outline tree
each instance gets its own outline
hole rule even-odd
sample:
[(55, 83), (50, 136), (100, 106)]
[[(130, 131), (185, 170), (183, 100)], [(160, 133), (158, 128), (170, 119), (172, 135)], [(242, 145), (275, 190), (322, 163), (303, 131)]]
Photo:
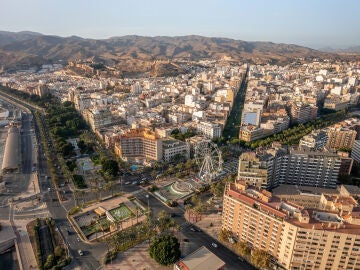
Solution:
[(118, 172), (119, 172), (119, 168), (118, 163), (114, 160), (104, 160), (102, 163), (102, 170), (104, 173), (105, 174), (109, 176), (113, 176), (113, 177), (117, 176)]
[(235, 244), (235, 248), (237, 252), (238, 253), (243, 257), (248, 257), (250, 254), (251, 250), (250, 247), (245, 243), (240, 241)]
[(270, 256), (266, 251), (259, 249), (254, 249), (251, 254), (251, 261), (257, 268), (268, 269), (270, 261)]
[(163, 210), (159, 212), (158, 217), (156, 224), (159, 231), (161, 233), (167, 232), (177, 224), (175, 222), (166, 211)]
[(60, 258), (63, 254), (63, 250), (60, 246), (56, 246), (54, 250), (54, 253), (55, 257)]
[(220, 182), (216, 182), (216, 183), (211, 184), (210, 189), (211, 193), (216, 197), (221, 197), (223, 195), (224, 189), (224, 183)]
[(232, 237), (232, 232), (228, 230), (224, 229), (223, 228), (220, 232), (218, 237), (221, 242), (229, 242), (229, 238)]
[(44, 268), (47, 269), (51, 269), (51, 268), (54, 264), (55, 263), (55, 259), (53, 254), (49, 254), (45, 263), (44, 264)]
[(150, 257), (154, 259), (157, 262), (162, 265), (169, 265), (174, 263), (179, 259), (181, 254), (180, 249), (180, 245), (177, 238), (173, 236), (169, 235), (165, 235), (163, 236), (157, 237), (153, 240), (149, 250)]

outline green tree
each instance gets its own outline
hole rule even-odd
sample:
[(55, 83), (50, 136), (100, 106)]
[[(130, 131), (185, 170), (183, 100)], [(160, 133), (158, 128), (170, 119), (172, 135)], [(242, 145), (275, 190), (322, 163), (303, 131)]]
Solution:
[(152, 242), (150, 246), (149, 253), (151, 258), (152, 258), (157, 262), (162, 265), (169, 265), (174, 263), (179, 259), (181, 254), (180, 249), (180, 245), (177, 238), (173, 236), (169, 235), (163, 235), (165, 236), (156, 237)]
[(167, 232), (177, 224), (175, 222), (165, 210), (163, 210), (159, 212), (158, 217), (156, 224), (159, 231), (161, 233)]
[(55, 258), (53, 254), (49, 254), (45, 263), (44, 264), (44, 268), (47, 269), (51, 269), (55, 262)]
[(114, 160), (104, 160), (102, 163), (102, 170), (104, 174), (110, 176), (114, 177), (118, 175), (119, 169), (118, 163)]

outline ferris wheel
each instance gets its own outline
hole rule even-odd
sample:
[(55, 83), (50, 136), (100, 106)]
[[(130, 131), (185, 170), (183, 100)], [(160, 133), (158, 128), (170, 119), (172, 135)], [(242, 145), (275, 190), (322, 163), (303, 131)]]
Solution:
[(221, 151), (219, 149), (212, 141), (208, 139), (204, 139), (196, 144), (195, 149), (195, 159), (197, 163), (200, 168), (199, 175), (200, 180), (207, 182), (211, 182), (222, 170), (222, 165), (223, 163)]

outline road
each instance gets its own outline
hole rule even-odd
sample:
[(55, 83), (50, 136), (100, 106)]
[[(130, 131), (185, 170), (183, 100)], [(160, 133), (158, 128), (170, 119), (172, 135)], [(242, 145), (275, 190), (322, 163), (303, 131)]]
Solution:
[[(47, 166), (47, 158), (55, 158), (55, 154), (51, 157), (45, 157), (43, 150), (39, 143), (38, 151), (38, 161), (32, 161), (33, 146), (32, 144), (33, 128), (34, 128), (38, 143), (40, 141), (39, 127), (36, 126), (36, 122), (31, 122), (33, 117), (33, 112), (39, 108), (32, 106), (0, 92), (0, 96), (5, 100), (26, 111), (23, 115), (22, 122), (21, 146), (22, 158), (22, 174), (12, 174), (9, 183), (10, 194), (8, 194), (9, 198), (15, 196), (23, 191), (25, 191), (28, 185), (29, 177), (33, 168), (33, 163), (37, 163), (39, 178), (39, 183), (41, 194), (43, 194), (43, 201), (46, 202), (47, 208), (54, 219), (68, 246), (71, 257), (73, 257), (71, 264), (66, 269), (73, 269), (76, 267), (87, 270), (97, 269), (101, 269), (101, 256), (105, 253), (106, 249), (105, 245), (101, 243), (89, 244), (78, 241), (76, 234), (67, 235), (67, 229), (72, 227), (66, 217), (67, 213), (66, 209), (60, 203), (57, 195), (55, 191), (57, 188), (53, 184), (50, 178), (44, 176), (50, 175)], [(0, 215), (8, 216), (9, 210), (8, 206), (0, 209)], [(78, 249), (84, 250), (84, 256), (79, 257)], [(43, 143), (48, 143), (50, 149), (53, 149), (51, 139)], [(57, 170), (57, 174), (61, 175), (61, 171)], [(50, 187), (51, 191), (47, 191)], [(70, 204), (72, 203), (70, 199)]]
[[(84, 270), (101, 269), (100, 259), (102, 255), (106, 252), (107, 248), (105, 244), (101, 243), (88, 244), (81, 241), (78, 237), (67, 218), (67, 212), (64, 205), (75, 204), (71, 197), (65, 204), (61, 204), (55, 191), (59, 187), (55, 187), (50, 179), (44, 176), (49, 175), (49, 170), (47, 166), (46, 158), (54, 158), (44, 156), (43, 149), (39, 147), (38, 171), (40, 176), (40, 188), (43, 194), (43, 199), (46, 203), (47, 207), (66, 243), (69, 249), (68, 250), (73, 258), (72, 263), (65, 269), (73, 269), (77, 267)], [(225, 247), (219, 244), (218, 248), (211, 247), (211, 243), (217, 241), (208, 235), (202, 232), (194, 232), (190, 230), (190, 225), (185, 219), (183, 210), (177, 207), (171, 209), (150, 194), (148, 194), (137, 185), (125, 184), (127, 182), (139, 181), (141, 176), (136, 175), (132, 176), (126, 176), (120, 184), (116, 185), (115, 190), (122, 190), (126, 192), (135, 192), (139, 190), (137, 196), (145, 204), (150, 206), (152, 216), (157, 216), (160, 211), (164, 210), (175, 214), (174, 220), (180, 225), (181, 233), (198, 247), (203, 245), (207, 247), (212, 251), (227, 264), (227, 269), (255, 269), (245, 263), (240, 262), (237, 255)], [(24, 115), (24, 133), (22, 137), (23, 167), (23, 172), (31, 172), (32, 168), (32, 152), (28, 149), (32, 149), (30, 128), (31, 126), (31, 115)], [(37, 137), (40, 142), (39, 128), (35, 127)], [(77, 251), (80, 249), (84, 251), (84, 255), (80, 256)], [(48, 139), (47, 144), (52, 150), (52, 142)], [(85, 199), (90, 199), (92, 195), (88, 195)]]
[[(75, 204), (71, 195), (66, 202), (62, 204), (59, 200), (56, 192), (57, 188), (48, 176), (50, 175), (47, 165), (47, 158), (41, 147), (39, 147), (39, 154), (38, 167), (41, 191), (44, 195), (43, 199), (46, 203), (49, 211), (65, 241), (68, 247), (69, 255), (73, 258), (71, 263), (66, 269), (73, 269), (77, 267), (84, 270), (101, 269), (101, 263), (100, 263), (102, 256), (106, 251), (106, 246), (102, 243), (89, 244), (81, 241), (78, 236), (73, 230), (71, 225), (67, 218), (67, 210), (69, 209)], [(80, 256), (78, 253), (79, 248), (84, 251), (84, 255)], [(50, 149), (52, 149), (52, 144), (51, 140), (44, 142), (49, 144)], [(61, 189), (67, 191), (67, 193), (71, 192), (67, 186)], [(57, 174), (61, 175), (60, 171), (57, 167)], [(41, 138), (37, 132), (37, 134), (39, 139)], [(68, 235), (68, 231), (73, 232)]]
[[(149, 203), (151, 210), (151, 216), (156, 217), (160, 211), (164, 210), (167, 212), (174, 213), (175, 215), (174, 219), (177, 224), (180, 225), (180, 230), (183, 236), (188, 239), (194, 244), (194, 250), (203, 246), (207, 247), (212, 252), (226, 263), (226, 270), (255, 270), (255, 268), (245, 262), (240, 261), (238, 255), (234, 253), (226, 247), (222, 245), (215, 239), (198, 229), (187, 221), (184, 216), (184, 211), (178, 207), (170, 208), (166, 206), (156, 198), (150, 194), (146, 194), (144, 190), (144, 192), (136, 196), (145, 204)], [(219, 246), (215, 249), (211, 244), (214, 242)], [(189, 229), (192, 227), (197, 229), (195, 232)], [(145, 196), (148, 195), (148, 198)]]
[[(193, 242), (199, 247), (204, 246), (208, 248), (212, 252), (226, 263), (226, 270), (255, 270), (255, 268), (249, 264), (245, 262), (239, 261), (239, 256), (234, 253), (226, 247), (222, 245), (217, 241), (205, 233), (199, 230), (195, 231), (190, 230), (191, 227), (198, 229), (191, 224), (188, 223), (181, 226), (181, 231), (184, 236), (188, 239)], [(212, 243), (217, 243), (217, 248), (213, 247)]]

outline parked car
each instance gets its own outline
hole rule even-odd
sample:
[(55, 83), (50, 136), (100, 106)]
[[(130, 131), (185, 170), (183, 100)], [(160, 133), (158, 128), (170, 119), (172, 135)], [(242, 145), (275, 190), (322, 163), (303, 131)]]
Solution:
[(213, 243), (210, 244), (215, 248), (219, 247), (218, 246), (218, 244), (217, 244), (213, 242)]
[(82, 256), (84, 255), (83, 251), (80, 249), (79, 248), (78, 253), (81, 257)]

